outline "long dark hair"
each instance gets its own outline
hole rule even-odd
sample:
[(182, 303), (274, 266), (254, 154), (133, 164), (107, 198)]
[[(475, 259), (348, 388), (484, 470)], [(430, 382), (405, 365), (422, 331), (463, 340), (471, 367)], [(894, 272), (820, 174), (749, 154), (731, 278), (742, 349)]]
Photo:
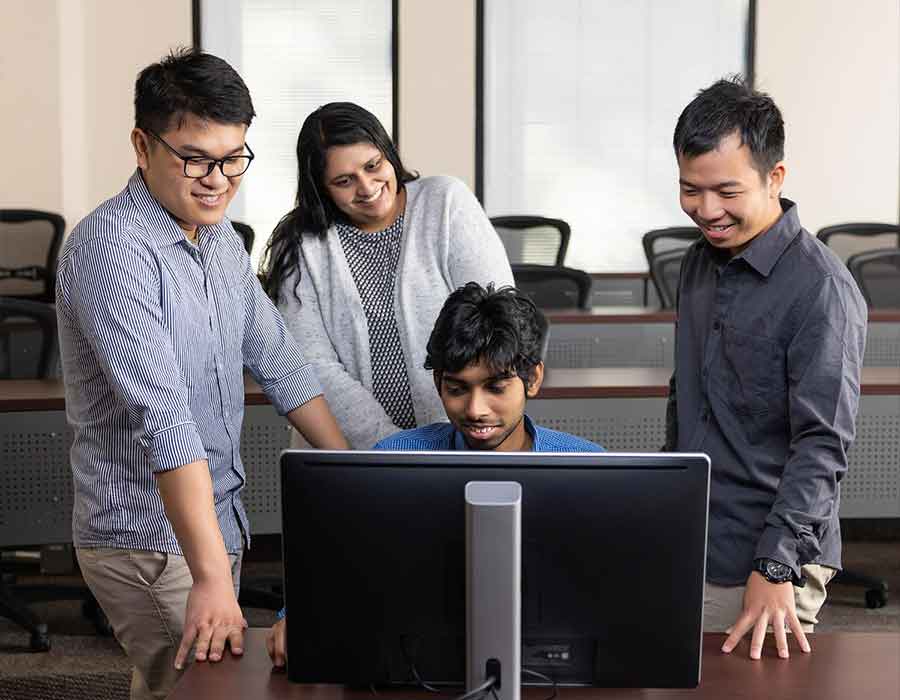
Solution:
[[(394, 168), (399, 188), (405, 183), (416, 179), (418, 175), (405, 169), (396, 148), (379, 120), (366, 109), (350, 102), (334, 102), (320, 107), (308, 116), (301, 127), (297, 142), (298, 182), (295, 208), (283, 217), (271, 235), (266, 248), (262, 270), (264, 289), (277, 305), (280, 298), (282, 285), (298, 266), (300, 245), (303, 234), (323, 236), (331, 225), (346, 218), (333, 202), (324, 185), (327, 148), (369, 142), (384, 155)], [(298, 300), (299, 273), (293, 291)]]

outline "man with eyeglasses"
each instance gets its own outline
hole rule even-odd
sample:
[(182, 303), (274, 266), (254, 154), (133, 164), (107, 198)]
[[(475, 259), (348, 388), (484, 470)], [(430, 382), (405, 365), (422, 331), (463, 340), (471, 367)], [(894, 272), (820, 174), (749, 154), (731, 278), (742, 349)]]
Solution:
[(56, 299), (68, 419), (74, 432), (71, 460), (74, 477), (73, 537), (81, 570), (134, 665), (131, 698), (163, 698), (171, 691), (192, 649), (195, 660), (219, 661), (227, 643), (233, 653), (241, 653), (245, 623), (237, 599), (242, 551), (249, 538), (248, 520), (240, 495), (246, 476), (239, 452), (244, 399), (243, 368), (247, 368), (276, 407), (315, 447), (347, 448), (316, 379), (257, 280), (247, 255), (225, 212), (254, 156), (244, 137), (255, 113), (247, 87), (235, 71), (219, 57), (184, 49), (141, 71), (135, 86), (136, 124), (131, 136), (138, 167), (123, 191), (97, 208), (74, 228), (60, 255)]

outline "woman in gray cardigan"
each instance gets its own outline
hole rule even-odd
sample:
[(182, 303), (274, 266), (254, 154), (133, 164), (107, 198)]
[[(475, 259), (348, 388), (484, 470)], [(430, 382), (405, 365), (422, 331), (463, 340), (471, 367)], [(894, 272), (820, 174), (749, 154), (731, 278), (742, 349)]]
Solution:
[(477, 200), (462, 182), (447, 176), (421, 178), (405, 169), (393, 143), (376, 117), (353, 103), (330, 103), (318, 109), (304, 121), (297, 142), (298, 180), (297, 206), (283, 218), (270, 239), (266, 252), (265, 283), (307, 359), (314, 365), (331, 408), (353, 449), (370, 449), (379, 440), (399, 430), (446, 419), (430, 373), (423, 368), (429, 332), (448, 294), (469, 281), (508, 285), (514, 282), (504, 248)]

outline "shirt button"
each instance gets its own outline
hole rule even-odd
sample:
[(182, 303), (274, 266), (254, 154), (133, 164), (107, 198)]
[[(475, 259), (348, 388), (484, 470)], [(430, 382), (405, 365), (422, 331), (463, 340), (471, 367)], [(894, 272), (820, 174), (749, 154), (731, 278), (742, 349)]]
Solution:
[(713, 324), (713, 329), (718, 332), (721, 328), (721, 323), (719, 320), (715, 320)]
[(701, 374), (702, 377), (705, 381), (708, 377), (708, 369), (704, 368), (703, 367)]
[(708, 410), (704, 410), (701, 415), (701, 420), (704, 422), (708, 422), (710, 418), (710, 414)]

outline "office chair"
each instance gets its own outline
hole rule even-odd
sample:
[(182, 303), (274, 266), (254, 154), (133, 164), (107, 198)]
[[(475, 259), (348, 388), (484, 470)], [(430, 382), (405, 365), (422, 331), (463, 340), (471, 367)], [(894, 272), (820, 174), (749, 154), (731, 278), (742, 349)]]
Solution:
[(674, 309), (676, 305), (678, 287), (682, 262), (686, 252), (686, 248), (665, 251), (655, 256), (651, 262), (650, 275), (656, 289), (661, 309)]
[[(0, 379), (47, 379), (55, 374), (57, 355), (57, 328), (55, 311), (52, 305), (20, 298), (0, 297)], [(5, 617), (22, 627), (31, 634), (29, 647), (33, 651), (47, 651), (50, 647), (48, 628), (27, 606), (25, 601), (34, 602), (42, 600), (83, 600), (82, 613), (93, 622), (98, 631), (104, 634), (110, 634), (109, 623), (89, 591), (85, 586), (31, 585), (25, 586), (14, 583), (13, 566), (24, 561), (33, 561), (39, 558), (36, 552), (1, 551), (0, 556), (0, 616)], [(12, 469), (13, 465), (6, 465), (3, 469)]]
[[(667, 255), (666, 259), (660, 262), (657, 266), (660, 274), (670, 274), (674, 265), (674, 257), (668, 257), (668, 255), (679, 250), (682, 256), (686, 249), (702, 235), (697, 227), (669, 227), (649, 231), (642, 236), (642, 244), (653, 284), (663, 308), (674, 308), (676, 291), (678, 286), (678, 278), (665, 280), (659, 275), (654, 276), (654, 262), (659, 255)], [(664, 286), (668, 286), (668, 295)], [(680, 265), (675, 272), (680, 272)]]
[(900, 248), (900, 226), (892, 224), (878, 223), (847, 223), (822, 228), (816, 233), (817, 238), (834, 251), (845, 263), (854, 254), (875, 249)]
[(571, 233), (570, 227), (564, 220), (535, 216), (498, 216), (490, 219), (504, 246), (511, 264), (534, 264), (552, 266), (563, 266)]
[(54, 303), (57, 258), (65, 227), (65, 222), (62, 216), (51, 212), (21, 209), (0, 209), (0, 270), (0, 295)]
[(251, 255), (255, 236), (253, 229), (247, 224), (241, 222), (231, 221), (232, 225), (242, 239), (245, 248), (248, 254)]
[(592, 279), (586, 272), (569, 267), (531, 264), (512, 264), (511, 266), (516, 286), (525, 293), (541, 308), (590, 308)]
[(896, 248), (879, 249), (853, 254), (847, 260), (847, 265), (852, 275), (856, 281), (868, 305), (875, 308), (900, 308), (900, 247)]

